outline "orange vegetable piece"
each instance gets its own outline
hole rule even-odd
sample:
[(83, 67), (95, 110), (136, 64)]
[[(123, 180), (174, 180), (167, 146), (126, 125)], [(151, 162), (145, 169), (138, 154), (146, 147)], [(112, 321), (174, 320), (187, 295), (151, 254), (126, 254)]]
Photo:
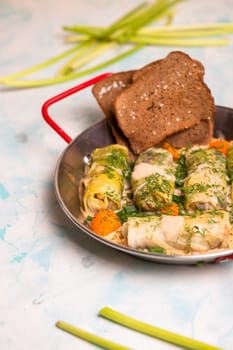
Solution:
[(91, 230), (93, 231), (97, 234), (101, 236), (105, 236), (110, 233), (118, 229), (121, 225), (121, 223), (117, 215), (114, 211), (107, 209), (103, 209), (96, 213), (93, 218), (90, 225)]
[(178, 216), (179, 214), (179, 206), (175, 203), (171, 203), (173, 204), (165, 206), (159, 211), (163, 214), (165, 214), (174, 216)]
[(225, 140), (221, 139), (214, 139), (216, 140), (212, 140), (209, 144), (209, 148), (214, 148), (218, 150), (220, 152), (225, 155), (227, 155), (227, 154), (229, 147), (229, 142)]
[(180, 154), (179, 153), (173, 146), (166, 142), (161, 146), (168, 151), (173, 155), (173, 159), (175, 159), (175, 160), (180, 158)]

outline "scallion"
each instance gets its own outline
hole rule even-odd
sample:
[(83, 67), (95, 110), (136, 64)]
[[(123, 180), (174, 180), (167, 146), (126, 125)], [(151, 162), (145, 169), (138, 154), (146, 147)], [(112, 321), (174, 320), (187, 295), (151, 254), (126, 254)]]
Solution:
[(4, 80), (4, 84), (7, 86), (12, 87), (17, 87), (21, 88), (34, 87), (46, 86), (65, 82), (71, 80), (79, 78), (97, 71), (106, 67), (120, 60), (121, 60), (130, 55), (141, 49), (144, 46), (139, 44), (135, 46), (127, 51), (121, 54), (94, 66), (77, 72), (51, 78), (46, 79), (30, 80), (20, 80), (8, 79)]
[(99, 311), (99, 315), (107, 319), (129, 328), (135, 330), (139, 332), (165, 341), (176, 345), (180, 346), (185, 349), (196, 350), (221, 350), (219, 347), (213, 346), (185, 336), (177, 334), (173, 332), (165, 330), (141, 321), (135, 319), (112, 309), (109, 307), (104, 307)]
[(73, 335), (100, 347), (103, 349), (114, 350), (133, 350), (129, 348), (111, 341), (79, 328), (72, 325), (63, 321), (57, 321), (56, 326), (61, 329)]
[[(64, 31), (69, 34), (65, 38), (65, 42), (74, 43), (74, 47), (42, 63), (13, 74), (8, 75), (4, 77), (0, 77), (0, 83), (7, 86), (22, 88), (29, 87), (35, 87), (61, 83), (93, 73), (127, 57), (147, 45), (168, 46), (196, 47), (211, 46), (220, 46), (228, 44), (228, 39), (222, 35), (233, 33), (233, 23), (221, 23), (180, 26), (172, 26), (171, 21), (174, 15), (174, 7), (184, 0), (157, 0), (152, 3), (145, 2), (134, 8), (107, 27), (76, 25), (63, 27)], [(66, 58), (70, 57), (58, 70), (56, 76), (45, 79), (31, 80), (21, 79), (58, 62)], [(125, 52), (98, 64), (94, 62), (99, 56), (117, 46), (126, 46), (127, 48)], [(164, 26), (148, 26), (152, 23), (161, 19), (165, 20)]]

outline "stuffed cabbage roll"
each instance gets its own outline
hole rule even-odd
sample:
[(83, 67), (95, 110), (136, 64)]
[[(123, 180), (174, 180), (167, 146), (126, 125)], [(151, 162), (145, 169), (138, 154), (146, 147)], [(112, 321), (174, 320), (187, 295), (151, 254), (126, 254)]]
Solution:
[(126, 147), (116, 144), (96, 149), (92, 152), (90, 165), (88, 168), (85, 176), (80, 183), (80, 195), (82, 206), (82, 211), (85, 216), (92, 215), (102, 209), (109, 209), (116, 210), (121, 208), (121, 201), (123, 189), (130, 171), (128, 163), (128, 151)]
[(165, 249), (167, 251), (178, 250), (184, 251), (184, 253), (195, 252), (205, 253), (212, 249), (219, 248), (224, 248), (228, 247), (228, 241), (231, 230), (231, 226), (229, 222), (229, 214), (225, 211), (215, 211), (209, 212), (201, 212), (192, 216), (169, 216), (165, 215), (161, 216), (133, 217), (128, 218), (128, 220), (123, 226), (123, 233), (127, 235), (128, 246), (136, 249), (161, 248)]
[(196, 210), (202, 210), (225, 209), (226, 204), (227, 188), (226, 159), (223, 154), (212, 148), (192, 148), (186, 152), (185, 158), (187, 170), (187, 176), (184, 182), (185, 205), (188, 212), (192, 212)]
[(175, 166), (172, 154), (163, 148), (152, 147), (140, 155), (137, 159), (134, 166), (131, 179), (133, 196), (136, 205), (140, 210), (149, 211), (159, 209), (172, 202), (172, 197), (175, 186)]

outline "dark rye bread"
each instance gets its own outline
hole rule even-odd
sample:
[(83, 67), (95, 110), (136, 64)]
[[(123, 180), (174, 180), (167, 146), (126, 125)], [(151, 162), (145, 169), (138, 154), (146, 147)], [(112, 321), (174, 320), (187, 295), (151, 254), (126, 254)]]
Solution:
[(115, 97), (125, 88), (131, 84), (134, 71), (124, 71), (126, 72), (121, 72), (113, 74), (105, 79), (101, 80), (94, 85), (92, 89), (92, 92), (96, 99), (99, 105), (104, 113), (108, 123), (116, 140), (116, 142), (127, 147), (129, 150), (131, 158), (134, 158), (134, 155), (130, 147), (128, 140), (125, 136), (121, 130), (118, 125), (115, 117), (113, 113), (113, 109), (112, 108)]
[(112, 111), (112, 105), (116, 95), (117, 95), (125, 88), (131, 84), (134, 71), (127, 71), (123, 72), (115, 73), (108, 77), (101, 80), (94, 85), (92, 89), (92, 92), (101, 108), (103, 111), (106, 117), (111, 117)]
[[(163, 142), (167, 142), (177, 148), (181, 148), (191, 144), (196, 144), (203, 145), (207, 144), (213, 136), (213, 120), (201, 120), (200, 122), (192, 127), (177, 132), (167, 137)], [(132, 82), (140, 78), (146, 72), (150, 70), (150, 74), (152, 74), (153, 67), (157, 64), (158, 61), (153, 61), (155, 62), (150, 63), (138, 70), (134, 72), (132, 78)], [(193, 67), (196, 71), (196, 72), (200, 79), (203, 79), (205, 71), (204, 67), (200, 61), (192, 59), (193, 63)], [(183, 58), (186, 54), (180, 51), (173, 51), (170, 55), (178, 55)]]
[[(183, 130), (175, 133), (167, 137), (164, 141), (169, 143), (177, 148), (181, 148), (191, 144), (196, 144), (203, 145), (207, 144), (213, 136), (213, 120), (201, 120), (200, 122), (192, 127)], [(155, 62), (150, 63), (138, 70), (133, 73), (132, 79), (132, 83), (138, 79), (149, 70), (152, 75), (152, 68), (156, 65), (158, 61), (153, 61)], [(200, 61), (192, 59), (193, 63), (193, 67), (198, 75), (200, 79), (203, 79), (205, 71), (204, 67)], [(170, 54), (181, 55), (179, 56), (187, 55), (179, 51), (175, 51)]]
[(167, 137), (164, 141), (167, 142), (173, 146), (177, 148), (181, 148), (186, 146), (195, 144), (198, 145), (207, 145), (213, 136), (213, 122), (209, 120), (201, 120), (200, 122), (192, 127), (178, 132)]
[(187, 54), (177, 51), (171, 53), (165, 58), (156, 62), (149, 67), (145, 68), (143, 74), (137, 72), (133, 74), (133, 82), (116, 96), (113, 104), (114, 114), (117, 120), (118, 125), (129, 142), (134, 153), (138, 154), (142, 152), (153, 145), (158, 144), (169, 136), (186, 129), (190, 128), (204, 120), (212, 121), (215, 109), (214, 104), (214, 100), (209, 89), (202, 79), (204, 70), (198, 61), (191, 59)]

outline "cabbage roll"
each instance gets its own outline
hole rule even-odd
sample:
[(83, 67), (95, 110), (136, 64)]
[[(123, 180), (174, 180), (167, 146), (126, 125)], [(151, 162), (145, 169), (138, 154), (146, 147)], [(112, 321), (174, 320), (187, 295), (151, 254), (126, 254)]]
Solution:
[(145, 211), (149, 211), (159, 209), (172, 202), (172, 197), (175, 186), (175, 166), (172, 154), (163, 148), (152, 147), (140, 155), (136, 161), (132, 173), (131, 181), (133, 194), (135, 203), (138, 208)]
[(227, 187), (227, 182), (228, 180), (226, 172), (226, 159), (223, 154), (212, 148), (192, 148), (186, 152), (185, 159), (187, 170), (187, 176), (184, 182), (185, 206), (188, 212), (192, 212), (196, 210), (202, 210), (225, 209), (226, 205)]
[(231, 229), (228, 212), (224, 211), (206, 211), (204, 212), (196, 213), (192, 216), (171, 216), (167, 215), (159, 216), (135, 217), (130, 217), (127, 222), (123, 225), (123, 233), (127, 235), (128, 246), (137, 249), (162, 248), (169, 252), (178, 250), (184, 251), (184, 253), (195, 252), (205, 253), (212, 249), (219, 248), (224, 248), (228, 247), (228, 242)]
[(98, 148), (93, 151), (91, 155), (91, 160), (85, 176), (80, 183), (80, 196), (82, 204), (82, 211), (85, 216), (92, 215), (102, 209), (108, 209), (117, 210), (121, 208), (121, 202), (122, 194), (126, 180), (130, 172), (130, 169), (128, 163), (128, 151), (126, 147), (116, 144), (115, 144), (101, 148)]

